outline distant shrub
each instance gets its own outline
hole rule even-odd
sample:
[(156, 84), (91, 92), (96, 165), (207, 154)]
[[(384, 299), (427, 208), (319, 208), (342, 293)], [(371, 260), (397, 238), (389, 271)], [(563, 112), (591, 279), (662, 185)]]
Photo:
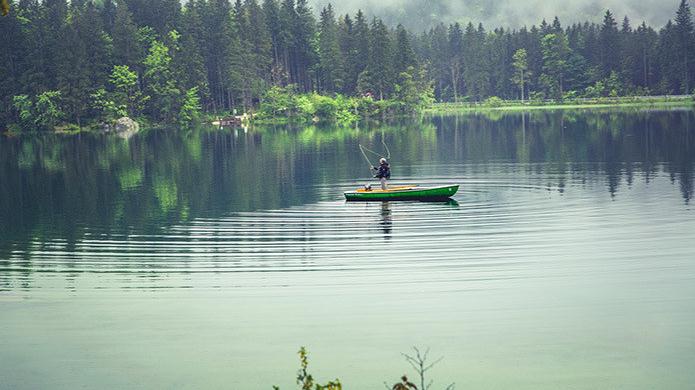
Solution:
[(496, 96), (491, 96), (484, 101), (484, 104), (488, 106), (489, 107), (500, 107), (504, 104), (504, 100)]
[(338, 104), (333, 98), (316, 94), (312, 94), (312, 101), (315, 107), (315, 115), (319, 121), (335, 121), (337, 117), (338, 108)]

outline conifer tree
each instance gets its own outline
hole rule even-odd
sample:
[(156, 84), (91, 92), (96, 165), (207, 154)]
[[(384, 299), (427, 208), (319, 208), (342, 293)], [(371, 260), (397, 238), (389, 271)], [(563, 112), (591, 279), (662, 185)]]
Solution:
[(126, 65), (133, 69), (137, 70), (141, 68), (140, 64), (144, 58), (145, 50), (138, 41), (138, 29), (133, 20), (127, 4), (124, 0), (118, 0), (116, 4), (116, 8), (111, 39), (113, 46), (113, 62), (117, 65)]
[(353, 50), (347, 56), (347, 69), (349, 73), (348, 78), (350, 84), (353, 85), (353, 91), (360, 93), (365, 92), (358, 87), (358, 78), (366, 70), (370, 53), (370, 32), (368, 23), (362, 11), (359, 9), (355, 16), (352, 33)]
[(447, 53), (449, 58), (448, 65), (448, 71), (450, 78), (454, 101), (458, 100), (459, 93), (461, 90), (461, 82), (463, 70), (464, 53), (463, 40), (463, 32), (459, 23), (450, 24), (448, 31), (448, 49)]
[(371, 24), (370, 31), (370, 54), (367, 63), (366, 71), (368, 76), (369, 83), (373, 89), (372, 91), (380, 100), (388, 97), (395, 79), (393, 62), (392, 43), (391, 37), (388, 29), (381, 19), (374, 18)]
[(295, 57), (296, 81), (303, 91), (311, 91), (313, 88), (313, 78), (318, 60), (313, 43), (316, 31), (315, 20), (311, 9), (306, 0), (297, 0), (295, 11), (296, 11), (296, 18), (294, 22), (292, 31)]
[(416, 68), (418, 67), (416, 56), (411, 44), (411, 42), (407, 30), (400, 24), (396, 27), (393, 54), (393, 59), (394, 71), (396, 75), (406, 71), (409, 67)]
[(679, 68), (682, 79), (682, 84), (681, 91), (685, 94), (691, 93), (691, 65), (693, 53), (693, 25), (692, 16), (689, 4), (687, 0), (681, 0), (676, 16), (675, 21), (676, 44), (681, 57), (679, 62), (680, 64)]
[(617, 24), (610, 10), (607, 10), (604, 16), (604, 19), (600, 34), (601, 50), (601, 75), (603, 78), (607, 77), (612, 72), (620, 70), (620, 39)]
[(322, 10), (320, 16), (318, 39), (319, 60), (318, 83), (318, 91), (326, 93), (333, 93), (342, 90), (345, 78), (344, 73), (343, 55), (340, 50), (338, 39), (338, 28), (332, 6), (330, 4)]

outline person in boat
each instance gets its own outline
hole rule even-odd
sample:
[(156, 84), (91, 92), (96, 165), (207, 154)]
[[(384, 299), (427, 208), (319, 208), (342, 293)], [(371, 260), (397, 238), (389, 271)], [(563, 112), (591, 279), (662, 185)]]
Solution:
[(377, 171), (376, 175), (373, 177), (380, 179), (381, 185), (382, 190), (387, 190), (387, 185), (386, 180), (390, 178), (390, 166), (385, 158), (381, 158), (379, 167), (373, 167), (373, 169)]

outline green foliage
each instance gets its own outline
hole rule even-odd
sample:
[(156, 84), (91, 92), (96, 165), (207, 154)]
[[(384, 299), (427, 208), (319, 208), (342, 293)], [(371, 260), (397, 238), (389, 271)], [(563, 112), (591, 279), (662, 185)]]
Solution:
[(150, 48), (148, 56), (144, 59), (145, 71), (144, 75), (147, 87), (148, 93), (151, 97), (149, 108), (150, 113), (156, 118), (168, 122), (172, 122), (172, 117), (176, 110), (176, 101), (180, 92), (176, 87), (171, 67), (171, 58), (169, 54), (169, 48), (160, 41), (154, 40)]
[(124, 116), (127, 116), (127, 109), (125, 105), (119, 105), (109, 97), (109, 93), (104, 89), (102, 88), (90, 95), (91, 101), (91, 106), (100, 113), (100, 117), (108, 121), (111, 121)]
[(19, 118), (21, 122), (22, 127), (26, 127), (27, 124), (32, 124), (34, 117), (33, 108), (33, 104), (29, 96), (25, 95), (18, 95), (13, 97), (13, 104), (18, 113)]
[(310, 95), (298, 95), (294, 97), (292, 108), (297, 112), (299, 117), (308, 120), (312, 120), (316, 115), (316, 108), (314, 104), (313, 100)]
[(339, 380), (330, 381), (324, 385), (319, 384), (314, 382), (314, 378), (308, 371), (308, 353), (304, 347), (301, 347), (298, 352), (300, 360), (300, 368), (297, 374), (297, 384), (301, 386), (301, 390), (341, 390), (342, 386)]
[(342, 124), (349, 124), (359, 120), (359, 117), (357, 109), (359, 103), (357, 98), (346, 97), (339, 94), (335, 96), (335, 101), (338, 108), (336, 114), (336, 122)]
[(314, 94), (312, 96), (312, 101), (315, 108), (315, 114), (318, 120), (323, 121), (327, 121), (331, 122), (336, 120), (339, 107), (337, 101), (331, 97)]
[(530, 75), (528, 69), (528, 55), (526, 49), (518, 49), (513, 56), (513, 66), (515, 70), (514, 76), (510, 80), (520, 88), (521, 96), (521, 100), (524, 101), (524, 96), (526, 81)]
[(393, 99), (375, 100), (371, 96), (355, 97), (349, 97), (339, 94), (334, 97), (326, 96), (315, 93), (307, 94), (298, 94), (296, 86), (292, 85), (285, 87), (272, 87), (265, 93), (256, 118), (262, 121), (275, 121), (279, 119), (296, 122), (336, 122), (340, 124), (350, 124), (362, 118), (371, 118), (409, 114), (419, 111), (431, 105), (433, 101), (431, 84), (423, 71), (417, 72), (411, 66), (408, 71), (402, 73), (399, 82), (395, 87)]
[(558, 99), (562, 98), (564, 81), (567, 70), (567, 63), (570, 50), (567, 38), (562, 32), (554, 34), (549, 34), (543, 37), (541, 44), (543, 55), (543, 73), (540, 81), (548, 97)]
[[(232, 7), (228, 1), (155, 2), (116, 0), (93, 2), (56, 0), (16, 2), (15, 11), (1, 19), (0, 32), (6, 43), (0, 57), (0, 129), (16, 121), (28, 125), (15, 108), (13, 96), (37, 97), (45, 91), (60, 91), (59, 116), (42, 118), (45, 123), (62, 120), (99, 122), (123, 114), (153, 123), (178, 123), (183, 109), (192, 99), (187, 92), (196, 87), (201, 113), (254, 112), (261, 105), (265, 116), (293, 120), (335, 120), (346, 123), (358, 117), (382, 117), (414, 112), (432, 101), (483, 101), (492, 96), (509, 99), (532, 97), (559, 100), (572, 96), (619, 96), (639, 94), (692, 93), (695, 76), (695, 32), (689, 1), (682, 0), (671, 22), (657, 30), (644, 23), (634, 29), (626, 18), (620, 27), (609, 9), (605, 12), (602, 23), (579, 23), (566, 27), (559, 20), (516, 30), (487, 29), (481, 24), (438, 24), (419, 35), (401, 25), (390, 26), (377, 16), (368, 22), (364, 12), (336, 17), (333, 6), (325, 6), (317, 19), (307, 0), (240, 0)], [(271, 97), (273, 87), (285, 88), (292, 84), (298, 97), (284, 103)], [(336, 99), (337, 109), (327, 100), (310, 96), (316, 92)], [(364, 95), (370, 95), (375, 101), (362, 101)]]
[(137, 116), (142, 112), (149, 97), (144, 95), (140, 90), (138, 86), (138, 77), (136, 73), (130, 70), (127, 65), (115, 65), (109, 79), (110, 83), (114, 89), (110, 92), (101, 88), (90, 95), (91, 101), (91, 106), (100, 113), (100, 118), (108, 121), (112, 121), (118, 118), (126, 116), (132, 117)]
[(394, 101), (398, 104), (400, 113), (407, 114), (417, 112), (429, 106), (433, 103), (433, 88), (423, 69), (418, 73), (412, 65), (399, 75), (399, 80), (397, 85), (395, 86)]
[(198, 95), (198, 91), (197, 87), (193, 87), (187, 91), (179, 112), (178, 123), (182, 125), (189, 125), (197, 122), (200, 120), (201, 112), (200, 99)]
[(301, 112), (314, 114), (314, 109), (309, 99), (304, 97), (301, 102), (297, 101), (296, 90), (296, 85), (290, 85), (285, 87), (274, 86), (267, 90), (261, 102), (259, 115), (271, 118), (285, 117), (290, 118), (299, 114), (301, 104)]
[(45, 128), (52, 128), (58, 124), (63, 119), (65, 115), (60, 106), (61, 92), (59, 91), (46, 91), (37, 96), (35, 104), (35, 112), (36, 117), (35, 121), (38, 126)]
[(617, 73), (613, 70), (607, 78), (598, 81), (585, 89), (584, 96), (588, 98), (611, 97), (617, 97), (621, 95), (623, 90), (623, 87), (620, 81)]
[(23, 130), (53, 130), (57, 124), (66, 117), (61, 107), (61, 91), (47, 91), (38, 95), (34, 102), (28, 95), (18, 95), (13, 98), (13, 105), (16, 110), (20, 120), (20, 125)]
[(504, 103), (504, 101), (500, 98), (496, 96), (492, 96), (485, 100), (484, 104), (487, 106), (495, 108), (497, 107), (501, 107)]
[(118, 90), (120, 90), (126, 93), (137, 86), (137, 74), (131, 71), (127, 65), (115, 65), (110, 77), (110, 81), (114, 86)]
[(126, 115), (131, 116), (138, 116), (144, 109), (146, 104), (150, 97), (143, 94), (138, 85), (138, 78), (137, 73), (133, 71), (126, 65), (115, 65), (110, 77), (110, 81), (114, 88), (114, 100), (119, 107), (126, 106)]
[(291, 121), (306, 122), (311, 121), (347, 123), (352, 123), (360, 117), (354, 112), (359, 103), (357, 99), (343, 96), (338, 94), (333, 98), (314, 93), (310, 94), (298, 94), (295, 86), (291, 85), (286, 87), (272, 87), (265, 93), (258, 115), (259, 119), (271, 121), (278, 118), (285, 118)]

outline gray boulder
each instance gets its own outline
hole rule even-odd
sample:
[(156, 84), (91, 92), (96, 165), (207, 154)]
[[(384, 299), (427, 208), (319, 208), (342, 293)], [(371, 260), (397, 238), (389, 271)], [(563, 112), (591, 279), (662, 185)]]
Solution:
[(113, 127), (115, 133), (137, 133), (139, 130), (139, 124), (131, 118), (127, 117), (120, 117), (115, 123)]
[(139, 124), (131, 118), (127, 117), (122, 117), (115, 121), (115, 122), (104, 125), (103, 130), (108, 133), (114, 133), (118, 136), (124, 138), (129, 138), (135, 134), (139, 132)]

